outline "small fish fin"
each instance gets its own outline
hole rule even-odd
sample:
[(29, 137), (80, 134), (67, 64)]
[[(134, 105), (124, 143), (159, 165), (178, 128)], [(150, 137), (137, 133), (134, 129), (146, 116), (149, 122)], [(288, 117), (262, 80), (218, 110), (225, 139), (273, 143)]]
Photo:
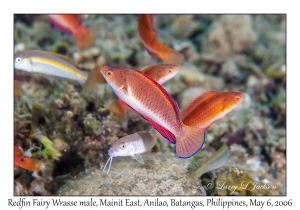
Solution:
[[(71, 63), (72, 64), (76, 67), (77, 65), (75, 61), (69, 57), (58, 53), (52, 52), (46, 52), (53, 55), (54, 56), (55, 56), (59, 57), (67, 62)], [(55, 60), (55, 57), (54, 58)]]
[(183, 62), (184, 56), (182, 54), (167, 46), (161, 43), (163, 46), (164, 52), (160, 53), (161, 59), (167, 64), (173, 64), (178, 65)]
[(18, 98), (19, 96), (22, 92), (22, 83), (20, 81), (14, 80), (14, 99)]
[(101, 84), (106, 84), (107, 82), (104, 77), (99, 70), (99, 66), (96, 66), (92, 71), (94, 72), (95, 70), (94, 76), (96, 76), (97, 82)]
[[(148, 67), (140, 71), (143, 73), (149, 76), (149, 72), (153, 72), (153, 69), (158, 68), (155, 66), (148, 66)], [(150, 77), (152, 78), (151, 75)]]
[(94, 46), (95, 39), (95, 35), (87, 28), (83, 25), (79, 25), (78, 28), (74, 34), (73, 33), (76, 42), (80, 49), (85, 49), (91, 47), (93, 44)]
[(142, 117), (155, 129), (165, 138), (173, 144), (177, 143), (176, 142), (176, 140), (175, 135), (168, 130), (163, 127), (155, 122), (149, 118), (148, 118), (142, 114), (138, 112), (131, 107), (127, 104), (127, 106), (131, 108), (134, 112)]
[(106, 81), (101, 73), (95, 69), (96, 70), (93, 70), (88, 74), (86, 82), (83, 85), (83, 87), (85, 91), (89, 91), (93, 90), (98, 83), (102, 84), (106, 83)]
[(125, 103), (124, 103), (119, 99), (117, 99), (110, 104), (110, 109), (115, 116), (116, 116), (120, 119), (124, 119), (126, 115), (127, 111), (127, 107)]
[(209, 91), (208, 91), (202, 94), (192, 101), (185, 109), (181, 111), (180, 116), (183, 121), (184, 121), (184, 118), (188, 116), (194, 109), (201, 109), (201, 107), (202, 103), (206, 101), (216, 95), (219, 94), (217, 91), (213, 90)]
[(206, 133), (208, 132), (203, 129), (196, 126), (192, 127), (193, 126), (189, 126), (183, 125), (184, 131), (184, 135), (176, 139), (176, 152), (178, 157), (184, 159), (189, 158), (196, 154), (199, 150), (200, 151), (205, 142), (206, 138)]
[(139, 163), (144, 164), (144, 161), (141, 155), (137, 153), (138, 154), (134, 154), (131, 156), (134, 160), (135, 158)]
[(151, 137), (156, 139), (157, 138), (157, 134), (155, 129), (150, 129), (148, 133), (152, 136)]
[(217, 126), (218, 125), (219, 125), (224, 122), (224, 118), (226, 117), (223, 117), (219, 119), (216, 121)]

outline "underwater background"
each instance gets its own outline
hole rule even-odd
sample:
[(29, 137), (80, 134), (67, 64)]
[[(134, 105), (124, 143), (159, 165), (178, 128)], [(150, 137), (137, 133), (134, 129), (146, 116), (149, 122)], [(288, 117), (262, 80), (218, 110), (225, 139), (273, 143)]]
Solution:
[[(45, 167), (36, 173), (18, 167), (14, 167), (14, 195), (286, 195), (286, 15), (170, 15), (154, 14), (155, 29), (160, 41), (183, 54), (184, 58), (180, 72), (164, 85), (181, 109), (185, 108), (192, 100), (201, 94), (210, 90), (221, 92), (230, 91), (242, 91), (248, 95), (241, 105), (231, 112), (220, 125), (213, 124), (208, 131), (206, 143), (201, 151), (190, 159), (182, 160), (176, 157), (173, 147), (161, 135), (151, 154), (143, 155), (146, 164), (142, 165), (128, 157), (115, 158), (109, 174), (102, 173), (101, 169), (108, 158), (107, 151), (114, 142), (123, 136), (152, 128), (147, 122), (130, 110), (123, 121), (112, 115), (109, 105), (116, 97), (107, 84), (99, 84), (93, 91), (86, 93), (79, 84), (61, 79), (45, 77), (41, 75), (14, 75), (22, 78), (22, 93), (14, 102), (14, 145), (23, 148), (25, 155), (43, 160)], [(110, 65), (132, 67), (141, 70), (149, 66), (160, 64), (161, 60), (150, 56), (143, 45), (137, 32), (137, 15), (99, 15), (91, 14), (82, 16), (82, 23), (92, 31), (96, 38), (93, 46), (84, 50), (80, 50), (72, 36), (61, 31), (54, 27), (47, 15), (20, 15), (14, 15), (14, 49), (15, 53), (30, 49), (54, 52), (65, 55), (73, 59), (77, 67), (87, 71), (91, 71), (102, 65)], [(225, 166), (205, 174), (198, 179), (190, 178), (189, 174), (196, 170), (207, 158), (214, 154), (213, 143), (226, 142), (229, 147), (229, 159)], [(272, 188), (261, 190), (253, 190), (253, 186), (232, 190), (223, 185), (216, 189), (225, 179), (230, 186), (257, 182), (269, 184)], [(207, 183), (214, 183), (213, 187)]]

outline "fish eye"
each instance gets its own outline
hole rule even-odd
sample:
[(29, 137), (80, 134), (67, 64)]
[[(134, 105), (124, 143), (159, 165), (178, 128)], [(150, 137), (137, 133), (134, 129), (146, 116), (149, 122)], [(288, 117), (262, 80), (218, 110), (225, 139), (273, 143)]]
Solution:
[(18, 57), (14, 60), (18, 63), (20, 63), (22, 60), (22, 58), (20, 57)]
[(123, 142), (120, 146), (120, 149), (124, 149), (125, 148), (125, 144)]
[(169, 69), (169, 73), (172, 73), (173, 71), (173, 69)]
[(240, 99), (239, 95), (238, 97), (237, 95), (235, 98), (236, 101), (239, 101)]
[(107, 71), (106, 74), (108, 76), (112, 76), (113, 72), (112, 74), (112, 71)]

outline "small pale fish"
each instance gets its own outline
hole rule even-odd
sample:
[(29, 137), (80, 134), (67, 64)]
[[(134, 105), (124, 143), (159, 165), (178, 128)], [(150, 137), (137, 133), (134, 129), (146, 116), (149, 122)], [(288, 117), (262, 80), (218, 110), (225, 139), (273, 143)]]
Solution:
[(219, 93), (216, 91), (213, 90), (206, 92), (198, 97), (187, 106), (180, 114), (182, 120), (184, 124), (191, 126), (198, 126), (207, 130), (212, 123), (216, 121), (219, 125), (224, 119), (225, 115), (232, 111), (234, 109), (243, 101), (246, 96), (246, 94), (242, 92), (225, 92)]
[[(167, 81), (173, 77), (179, 72), (180, 68), (179, 66), (171, 64), (162, 64), (158, 65), (152, 66), (145, 68), (147, 69), (142, 70), (142, 72), (160, 84), (162, 84)], [(124, 119), (126, 115), (127, 110), (127, 106), (120, 99), (116, 99), (115, 101), (110, 104), (110, 108), (113, 114), (119, 118)]]
[(180, 64), (183, 60), (183, 56), (182, 54), (167, 46), (160, 42), (155, 33), (154, 26), (154, 20), (153, 15), (149, 14), (140, 14), (138, 18), (138, 32), (141, 39), (149, 54), (153, 57), (158, 57), (162, 59), (165, 63), (172, 64)]
[(18, 147), (14, 146), (14, 165), (17, 166), (18, 166), (27, 170), (34, 171), (36, 171), (40, 170), (41, 166), (42, 166), (43, 162), (37, 159), (24, 157), (22, 155), (23, 151)]
[(155, 145), (156, 141), (156, 136), (155, 132), (152, 128), (149, 132), (143, 131), (123, 137), (117, 141), (112, 145), (108, 151), (108, 155), (110, 156), (105, 165), (103, 169), (104, 172), (107, 165), (108, 165), (107, 175), (109, 173), (113, 157), (127, 156), (131, 156), (132, 158), (137, 160), (139, 163), (144, 164), (144, 160), (140, 154), (151, 150), (151, 148)]
[(216, 169), (221, 167), (227, 163), (229, 155), (229, 150), (226, 144), (224, 143), (222, 143), (222, 144), (218, 150), (212, 155), (202, 163), (201, 167), (197, 169), (194, 173), (194, 177), (199, 178), (205, 173)]
[(79, 82), (80, 84), (84, 84), (88, 78), (88, 73), (77, 68), (72, 60), (66, 56), (55, 53), (45, 51), (33, 50), (25, 50), (27, 51), (20, 52), (15, 55), (14, 64), (14, 68), (21, 71), (25, 71), (31, 73), (38, 73), (51, 76), (56, 77), (67, 79)]
[(95, 41), (95, 37), (93, 33), (87, 28), (83, 25), (81, 23), (80, 17), (79, 15), (71, 14), (52, 14), (54, 15), (49, 15), (49, 18), (54, 25), (55, 26), (60, 30), (66, 33), (71, 34), (74, 36), (76, 42), (79, 47), (79, 48), (84, 49), (91, 47), (94, 43)]
[(202, 147), (205, 141), (206, 133), (203, 129), (196, 126), (188, 126), (182, 123), (179, 114), (179, 109), (175, 101), (163, 87), (151, 78), (141, 72), (131, 68), (111, 66), (101, 66), (100, 70), (107, 82), (119, 98), (123, 102), (136, 113), (141, 116), (164, 137), (172, 143), (176, 145), (176, 152), (179, 158), (189, 158), (198, 152)]

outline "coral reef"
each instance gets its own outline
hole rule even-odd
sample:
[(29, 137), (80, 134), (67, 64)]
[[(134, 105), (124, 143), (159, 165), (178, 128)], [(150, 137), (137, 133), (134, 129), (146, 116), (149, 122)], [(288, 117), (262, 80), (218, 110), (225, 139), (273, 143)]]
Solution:
[(221, 15), (219, 19), (212, 24), (208, 30), (207, 34), (206, 39), (203, 43), (203, 48), (205, 52), (211, 53), (218, 56), (229, 56), (241, 52), (245, 50), (249, 47), (256, 42), (257, 38), (256, 39), (256, 34), (252, 27), (252, 18), (248, 15)]
[(115, 158), (112, 164), (112, 168), (108, 176), (100, 170), (96, 170), (88, 171), (79, 175), (77, 179), (71, 180), (59, 190), (58, 195), (206, 195), (203, 186), (195, 179), (189, 178), (188, 173), (190, 163), (187, 161), (178, 161), (178, 158), (169, 153), (157, 153), (150, 155), (143, 155), (146, 164), (140, 164), (128, 157), (124, 158)]

